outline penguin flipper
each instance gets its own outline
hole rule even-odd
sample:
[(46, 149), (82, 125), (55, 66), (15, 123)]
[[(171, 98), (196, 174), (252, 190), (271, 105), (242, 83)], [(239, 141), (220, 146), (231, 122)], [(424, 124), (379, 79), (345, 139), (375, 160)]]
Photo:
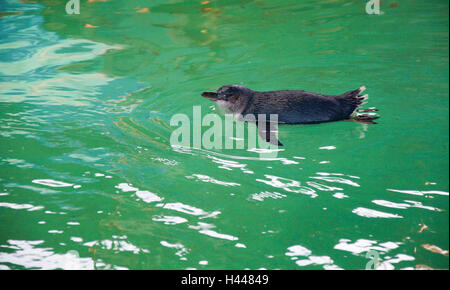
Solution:
[(283, 146), (283, 144), (279, 141), (277, 136), (278, 132), (277, 123), (268, 121), (257, 121), (256, 124), (258, 128), (258, 133), (261, 138), (267, 142), (273, 145), (279, 146)]

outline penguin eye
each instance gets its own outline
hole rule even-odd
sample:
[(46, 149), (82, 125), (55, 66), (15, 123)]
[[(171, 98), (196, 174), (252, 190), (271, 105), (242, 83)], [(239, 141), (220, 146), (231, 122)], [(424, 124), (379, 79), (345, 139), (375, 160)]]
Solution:
[(226, 95), (230, 97), (234, 95), (237, 95), (238, 94), (237, 90), (233, 89), (235, 88), (230, 88), (226, 91)]
[(221, 88), (217, 91), (217, 95), (221, 98), (225, 99), (232, 102), (236, 101), (239, 97), (239, 91), (232, 87), (224, 87), (226, 88)]
[(228, 97), (232, 96), (232, 92), (229, 90), (220, 90), (222, 91), (218, 91), (218, 93), (217, 93), (219, 97), (226, 98), (230, 98)]

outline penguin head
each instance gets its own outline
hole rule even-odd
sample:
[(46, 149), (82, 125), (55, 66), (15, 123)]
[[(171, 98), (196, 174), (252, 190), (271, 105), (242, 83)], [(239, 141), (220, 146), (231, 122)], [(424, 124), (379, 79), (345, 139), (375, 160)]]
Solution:
[(232, 111), (241, 107), (240, 104), (246, 104), (251, 96), (253, 95), (253, 91), (243, 86), (230, 84), (231, 85), (225, 85), (221, 87), (215, 92), (206, 92), (202, 93), (202, 96), (207, 98), (219, 105), (221, 107), (226, 108)]
[(202, 96), (207, 98), (213, 101), (226, 101), (233, 102), (233, 103), (237, 100), (242, 96), (251, 95), (252, 91), (249, 89), (245, 87), (237, 85), (224, 85), (217, 90), (217, 92), (204, 92), (203, 91)]

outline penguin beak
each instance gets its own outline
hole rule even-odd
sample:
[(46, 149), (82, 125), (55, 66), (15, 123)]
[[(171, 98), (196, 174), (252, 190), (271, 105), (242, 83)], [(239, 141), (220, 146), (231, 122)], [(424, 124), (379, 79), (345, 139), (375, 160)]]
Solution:
[(200, 95), (202, 96), (209, 99), (209, 100), (213, 101), (217, 101), (219, 98), (218, 94), (215, 92), (204, 92)]

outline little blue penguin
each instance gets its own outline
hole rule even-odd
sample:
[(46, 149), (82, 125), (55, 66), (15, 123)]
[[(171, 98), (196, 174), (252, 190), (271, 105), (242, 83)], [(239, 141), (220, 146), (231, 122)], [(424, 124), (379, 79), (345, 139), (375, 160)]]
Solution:
[[(374, 120), (379, 117), (368, 114), (354, 114), (357, 112), (372, 112), (378, 110), (374, 108), (361, 110), (357, 109), (364, 101), (368, 99), (368, 94), (362, 95), (366, 87), (362, 86), (355, 90), (349, 91), (340, 95), (327, 95), (309, 92), (301, 90), (286, 90), (259, 92), (250, 89), (243, 86), (230, 84), (222, 86), (215, 92), (203, 92), (202, 96), (214, 102), (221, 108), (245, 121), (250, 121), (250, 119), (242, 118), (242, 116), (254, 116), (253, 121), (257, 124), (259, 135), (266, 141), (276, 145), (283, 146), (276, 136), (276, 124), (268, 118), (271, 115), (277, 115), (278, 119), (276, 123), (281, 124), (312, 124), (335, 121), (350, 119), (369, 124), (375, 124)], [(262, 120), (257, 117), (261, 114), (266, 117)]]

